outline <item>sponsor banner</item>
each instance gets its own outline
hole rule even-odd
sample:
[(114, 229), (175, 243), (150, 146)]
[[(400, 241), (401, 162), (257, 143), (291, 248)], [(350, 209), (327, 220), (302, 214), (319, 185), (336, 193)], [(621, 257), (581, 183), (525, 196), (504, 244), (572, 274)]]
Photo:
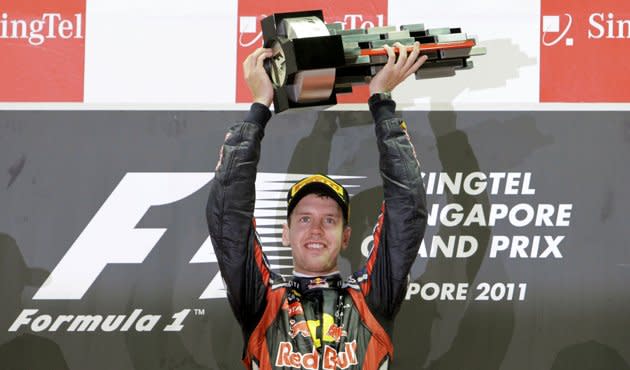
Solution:
[(0, 77), (3, 87), (0, 91), (0, 101), (11, 102), (79, 102), (83, 101), (84, 76), (86, 0), (70, 0), (57, 3), (43, 0), (27, 1), (9, 1), (1, 0), (0, 5)]
[[(230, 309), (207, 230), (204, 211), (208, 188), (227, 127), (243, 117), (244, 112), (222, 111), (209, 112), (15, 111), (0, 115), (0, 280), (0, 364), (6, 368), (51, 369), (158, 369), (162, 368), (241, 369), (242, 335)], [(627, 112), (407, 112), (402, 113), (424, 173), (429, 209), (428, 229), (410, 275), (411, 280), (394, 329), (395, 356), (391, 369), (585, 369), (596, 358), (599, 369), (627, 369), (630, 365), (630, 349), (627, 345), (630, 261), (626, 238), (630, 149), (630, 120)], [(369, 112), (324, 111), (276, 115), (266, 128), (257, 180), (256, 226), (272, 268), (286, 275), (293, 269), (290, 251), (280, 245), (279, 234), (285, 215), (285, 192), (293, 181), (313, 172), (329, 173), (350, 189), (352, 238), (339, 263), (344, 276), (361, 267), (372, 245), (371, 233), (383, 199), (373, 128)], [(272, 361), (286, 367), (316, 368), (314, 363), (345, 363), (353, 370), (354, 346), (297, 354), (287, 341)], [(296, 322), (295, 336), (312, 335), (308, 324)], [(345, 336), (342, 328), (332, 326), (324, 331), (333, 338)]]
[[(290, 3), (259, 2), (255, 4), (231, 2), (212, 3), (193, 0), (180, 1), (156, 0), (150, 2), (113, 0), (105, 2), (90, 2), (87, 11), (88, 28), (87, 33), (85, 100), (86, 104), (160, 104), (156, 109), (173, 108), (178, 104), (197, 104), (204, 109), (222, 110), (236, 101), (237, 79), (243, 58), (261, 42), (259, 22), (262, 14), (273, 13), (275, 3), (280, 11), (290, 6), (323, 9), (326, 17), (354, 27), (377, 25), (382, 21), (391, 25), (424, 23), (427, 28), (461, 27), (472, 36), (477, 36), (480, 44), (489, 51), (485, 56), (473, 57), (474, 68), (446, 78), (415, 80), (412, 76), (398, 87), (395, 93), (398, 104), (426, 108), (431, 104), (444, 109), (444, 102), (459, 108), (483, 109), (490, 106), (494, 109), (503, 104), (513, 107), (523, 104), (536, 107), (539, 101), (539, 34), (532, 31), (540, 20), (539, 6), (526, 0), (515, 0), (509, 3), (474, 3), (462, 0), (451, 0), (428, 7), (420, 2), (362, 2), (350, 9), (357, 1)], [(341, 93), (338, 100), (350, 99), (363, 104), (367, 100)], [(239, 44), (252, 44), (238, 55)], [(248, 13), (245, 5), (262, 9)], [(246, 109), (248, 104), (240, 104), (232, 109)], [(249, 94), (247, 88), (241, 84), (243, 94)], [(249, 102), (246, 95), (241, 101)], [(347, 11), (335, 11), (347, 7)]]
[(540, 88), (540, 102), (630, 102), (630, 69), (627, 60), (630, 50), (630, 4), (624, 1), (608, 0), (593, 2), (586, 1), (568, 2), (557, 0), (542, 0), (541, 7)]
[[(236, 102), (251, 102), (252, 98), (248, 88), (243, 78), (242, 62), (256, 49), (263, 46), (262, 32), (260, 22), (264, 18), (275, 13), (310, 10), (323, 10), (325, 23), (341, 23), (344, 29), (367, 28), (387, 25), (388, 0), (349, 0), (341, 2), (333, 2), (318, 0), (310, 0), (293, 3), (277, 0), (269, 1), (245, 0), (238, 0), (238, 9), (237, 40)], [(354, 86), (352, 94), (338, 94), (339, 103), (361, 102), (366, 102), (369, 92), (366, 85)]]

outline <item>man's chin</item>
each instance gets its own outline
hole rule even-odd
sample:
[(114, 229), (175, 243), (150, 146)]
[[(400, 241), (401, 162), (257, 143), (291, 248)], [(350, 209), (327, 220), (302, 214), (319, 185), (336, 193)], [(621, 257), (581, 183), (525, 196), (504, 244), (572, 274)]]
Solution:
[(320, 276), (328, 274), (330, 269), (327, 265), (310, 265), (303, 269), (305, 271), (310, 271), (306, 274), (313, 276)]
[(325, 247), (320, 249), (303, 248), (303, 256), (304, 254), (307, 258), (320, 259), (318, 260), (322, 262), (312, 262), (318, 265), (322, 264), (323, 263), (328, 260), (329, 252), (329, 250)]

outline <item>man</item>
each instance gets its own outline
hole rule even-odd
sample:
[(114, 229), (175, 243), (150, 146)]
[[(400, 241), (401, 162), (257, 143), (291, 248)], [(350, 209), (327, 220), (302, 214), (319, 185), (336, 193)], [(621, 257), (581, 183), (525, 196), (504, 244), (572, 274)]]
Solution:
[(405, 295), (408, 273), (417, 253), (426, 225), (425, 193), (415, 152), (407, 134), (405, 122), (394, 116), (395, 104), (388, 93), (421, 66), (427, 57), (419, 57), (419, 46), (417, 42), (410, 54), (401, 46), (398, 61), (393, 49), (386, 46), (389, 57), (386, 66), (371, 80), (369, 106), (374, 118), (385, 200), (374, 233), (374, 246), (364, 267), (343, 282), (336, 264), (340, 251), (347, 247), (351, 232), (348, 222), (350, 204), (347, 191), (340, 185), (324, 175), (309, 176), (293, 185), (287, 195), (287, 222), (283, 227), (282, 243), (291, 247), (294, 264), (294, 277), (287, 280), (269, 269), (256, 233), (253, 217), (255, 194), (254, 186), (261, 142), (266, 124), (271, 115), (269, 108), (273, 98), (272, 84), (263, 67), (263, 61), (272, 56), (269, 49), (258, 49), (244, 61), (244, 74), (253, 96), (254, 102), (245, 120), (231, 128), (226, 137), (211, 186), (207, 210), (208, 225), (221, 272), (226, 284), (229, 302), (242, 329), (245, 342), (243, 361), (248, 369), (349, 369), (380, 370), (387, 369), (393, 354), (391, 338), (394, 318)]

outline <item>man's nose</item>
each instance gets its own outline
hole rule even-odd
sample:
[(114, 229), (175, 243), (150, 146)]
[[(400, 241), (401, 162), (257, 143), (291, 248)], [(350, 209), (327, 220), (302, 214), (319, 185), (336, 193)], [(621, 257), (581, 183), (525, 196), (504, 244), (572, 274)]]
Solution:
[(315, 219), (311, 224), (310, 230), (311, 234), (322, 235), (324, 234), (324, 229), (323, 220), (319, 219)]

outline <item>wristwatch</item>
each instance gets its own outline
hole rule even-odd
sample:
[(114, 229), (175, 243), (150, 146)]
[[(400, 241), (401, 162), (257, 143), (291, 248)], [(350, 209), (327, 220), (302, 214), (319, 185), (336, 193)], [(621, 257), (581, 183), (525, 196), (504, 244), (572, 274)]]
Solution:
[(379, 92), (381, 93), (376, 93), (372, 94), (368, 100), (368, 104), (374, 104), (381, 101), (386, 100), (392, 100), (392, 97), (391, 92)]

